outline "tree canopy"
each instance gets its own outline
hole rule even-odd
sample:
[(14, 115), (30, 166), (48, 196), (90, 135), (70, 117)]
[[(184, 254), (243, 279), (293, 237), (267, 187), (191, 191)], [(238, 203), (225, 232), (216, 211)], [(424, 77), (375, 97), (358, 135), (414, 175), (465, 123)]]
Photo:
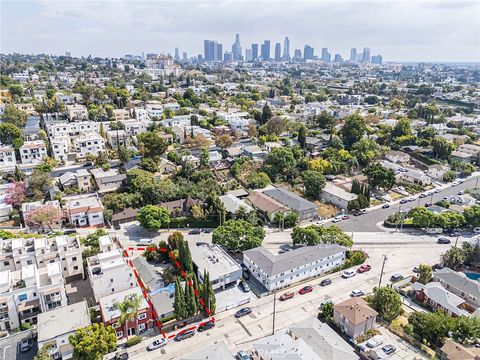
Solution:
[(170, 214), (168, 210), (164, 207), (152, 205), (146, 205), (138, 211), (137, 218), (141, 225), (147, 229), (153, 230), (157, 230), (164, 227), (170, 223)]
[(262, 227), (254, 225), (244, 220), (232, 220), (227, 221), (222, 225), (215, 229), (212, 235), (212, 239), (213, 243), (220, 244), (229, 250), (246, 250), (260, 246), (265, 236), (265, 231)]

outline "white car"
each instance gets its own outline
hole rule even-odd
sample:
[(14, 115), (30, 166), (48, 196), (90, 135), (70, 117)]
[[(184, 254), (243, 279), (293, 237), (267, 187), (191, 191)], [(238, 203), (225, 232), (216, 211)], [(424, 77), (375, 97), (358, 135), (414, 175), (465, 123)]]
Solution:
[(359, 289), (354, 289), (353, 291), (352, 289), (351, 296), (354, 297), (359, 297), (365, 295), (363, 291)]
[(342, 277), (345, 278), (350, 278), (356, 275), (356, 272), (353, 270), (346, 270), (342, 272)]
[(154, 243), (152, 239), (141, 239), (138, 243), (137, 245), (142, 246), (148, 246), (153, 244)]
[(342, 217), (340, 216), (335, 217), (332, 221), (333, 223), (337, 223), (341, 221), (342, 221)]
[(382, 344), (383, 344), (384, 341), (383, 336), (379, 335), (375, 335), (377, 336), (373, 336), (370, 340), (367, 341), (366, 345), (371, 348), (377, 347), (378, 346)]
[(163, 338), (159, 338), (161, 339), (154, 340), (151, 344), (148, 345), (147, 349), (148, 351), (152, 351), (162, 347), (166, 345), (167, 343), (167, 339)]

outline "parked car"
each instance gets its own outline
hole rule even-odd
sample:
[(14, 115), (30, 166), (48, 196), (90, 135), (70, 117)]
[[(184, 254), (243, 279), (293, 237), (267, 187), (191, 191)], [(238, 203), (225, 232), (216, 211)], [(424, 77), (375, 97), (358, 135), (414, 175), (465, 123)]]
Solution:
[(437, 243), (440, 244), (449, 244), (451, 243), (450, 239), (444, 238), (439, 238), (438, 240), (437, 238)]
[(125, 351), (121, 351), (123, 352), (119, 352), (115, 354), (114, 359), (115, 360), (127, 360), (129, 357), (128, 353)]
[(364, 292), (362, 290), (358, 289), (354, 289), (353, 291), (352, 289), (351, 296), (354, 297), (359, 297), (364, 295)]
[(393, 354), (396, 350), (395, 346), (389, 344), (384, 346), (383, 345), (382, 350), (388, 355), (389, 355)]
[(350, 218), (350, 216), (348, 215), (343, 215), (342, 218), (342, 220), (346, 220)]
[(114, 224), (116, 225), (113, 225), (114, 230), (120, 230), (121, 228), (122, 227), (118, 224)]
[(188, 338), (192, 337), (195, 335), (195, 331), (190, 329), (187, 329), (180, 332), (175, 336), (174, 340), (177, 341), (181, 341)]
[(384, 204), (382, 207), (382, 209), (387, 209), (391, 206), (388, 204)]
[(299, 294), (303, 295), (307, 293), (309, 293), (313, 291), (313, 287), (309, 285), (307, 286), (306, 286), (299, 290)]
[(433, 205), (430, 203), (426, 203), (425, 202), (424, 207), (429, 207)]
[(441, 189), (440, 188), (436, 188), (434, 191), (434, 193), (440, 193), (441, 191)]
[(198, 332), (202, 332), (210, 329), (216, 326), (214, 321), (206, 321), (208, 322), (204, 322), (200, 323), (197, 329)]
[(250, 307), (246, 307), (239, 310), (235, 313), (235, 317), (238, 318), (245, 316), (251, 313), (252, 313), (252, 309)]
[(346, 270), (342, 272), (342, 277), (345, 278), (349, 278), (355, 276), (356, 272), (353, 270)]
[(411, 270), (415, 273), (419, 273), (420, 271), (418, 267), (415, 267)]
[(205, 228), (207, 229), (203, 229), (203, 232), (207, 234), (207, 233), (211, 233), (213, 230), (210, 228)]
[(238, 352), (237, 353), (236, 358), (239, 360), (250, 360), (252, 359), (250, 355), (249, 355), (244, 351), (240, 351)]
[(424, 198), (428, 196), (427, 194), (423, 193), (422, 192), (419, 196), (419, 198)]
[(240, 283), (240, 285), (243, 291), (246, 292), (250, 292), (250, 289), (248, 285), (245, 281), (242, 280)]
[(475, 227), (473, 230), (474, 233), (480, 233), (480, 227)]
[(376, 335), (371, 338), (371, 339), (367, 341), (366, 345), (371, 348), (377, 347), (378, 346), (382, 344), (383, 344), (384, 339), (382, 335)]
[(338, 216), (336, 217), (332, 220), (332, 222), (337, 223), (341, 221), (342, 221), (342, 217)]
[(23, 339), (19, 344), (19, 350), (22, 354), (23, 353), (27, 352), (31, 350), (33, 345), (33, 339)]
[(245, 280), (248, 280), (250, 277), (250, 272), (247, 268), (247, 270), (243, 270), (242, 275)]
[(320, 286), (327, 286), (331, 284), (332, 284), (332, 280), (329, 278), (325, 278), (327, 279), (323, 279), (320, 283)]
[(284, 301), (290, 299), (294, 297), (294, 292), (287, 292), (283, 294), (280, 297), (280, 301)]
[(203, 242), (196, 242), (196, 246), (200, 246), (209, 245), (207, 243)]
[(442, 264), (438, 263), (436, 265), (435, 263), (432, 267), (433, 272), (434, 271), (443, 269), (445, 267)]
[(166, 345), (167, 343), (167, 339), (163, 338), (162, 338), (155, 340), (150, 344), (147, 346), (147, 350), (150, 351), (152, 351), (162, 347)]
[(464, 191), (462, 190), (457, 193), (459, 196), (460, 196), (464, 194)]
[(140, 246), (148, 246), (153, 244), (154, 243), (152, 239), (140, 239), (137, 245)]
[(74, 229), (66, 229), (68, 230), (64, 230), (63, 234), (66, 235), (70, 235), (75, 234), (78, 232)]
[(196, 235), (201, 234), (201, 229), (193, 229), (189, 231), (188, 234), (192, 235)]
[(369, 265), (363, 265), (361, 266), (357, 269), (358, 274), (359, 273), (362, 273), (367, 272), (371, 270), (371, 266)]
[(401, 201), (400, 199), (400, 204), (405, 204), (409, 201), (406, 199), (402, 199)]
[(396, 282), (401, 280), (404, 279), (403, 275), (396, 273), (397, 274), (393, 274), (390, 278), (391, 283), (392, 282)]

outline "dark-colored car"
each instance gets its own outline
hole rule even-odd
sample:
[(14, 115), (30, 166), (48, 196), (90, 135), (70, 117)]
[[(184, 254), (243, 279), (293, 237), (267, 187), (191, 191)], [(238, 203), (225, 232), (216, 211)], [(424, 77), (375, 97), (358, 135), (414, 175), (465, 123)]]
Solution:
[(78, 232), (74, 229), (68, 229), (63, 231), (64, 235), (68, 235), (75, 234)]
[(299, 294), (303, 295), (304, 294), (309, 293), (313, 291), (313, 287), (308, 285), (309, 286), (306, 286), (299, 290)]
[(449, 244), (451, 243), (450, 239), (444, 238), (439, 238), (437, 241), (438, 244)]
[(240, 280), (240, 286), (244, 292), (250, 292), (250, 288), (246, 282), (242, 280), (241, 282)]
[(390, 207), (390, 205), (389, 204), (385, 204), (381, 207), (384, 209), (386, 209)]
[(189, 231), (188, 234), (192, 235), (196, 235), (201, 234), (201, 230), (199, 229), (193, 229)]
[(174, 340), (177, 341), (181, 341), (188, 338), (192, 337), (195, 335), (195, 331), (193, 330), (188, 329), (180, 332), (175, 336)]
[(215, 327), (215, 325), (214, 321), (207, 321), (209, 322), (204, 322), (200, 323), (197, 329), (198, 332), (202, 332), (210, 329), (214, 327)]
[(294, 292), (289, 292), (282, 294), (280, 297), (280, 301), (284, 301), (290, 299), (294, 297)]
[(114, 230), (120, 230), (121, 229), (120, 225), (116, 224), (113, 226)]
[(250, 307), (246, 307), (239, 310), (235, 313), (235, 317), (238, 318), (248, 315), (251, 313), (252, 313), (252, 309)]
[(203, 242), (196, 242), (196, 246), (200, 246), (209, 245), (207, 243)]
[(129, 357), (128, 353), (125, 351), (121, 352), (120, 352), (115, 355), (114, 360), (127, 360)]
[(404, 279), (403, 275), (399, 274), (393, 274), (390, 279), (391, 282), (396, 282), (401, 280)]
[(242, 273), (243, 278), (246, 280), (248, 280), (250, 277), (250, 272), (247, 268), (247, 270), (244, 270)]
[(208, 228), (209, 229), (204, 229), (204, 233), (211, 233), (212, 231), (212, 229)]
[(33, 339), (24, 339), (20, 342), (19, 343), (19, 351), (22, 353), (28, 352), (32, 349), (33, 343)]
[(427, 208), (433, 205), (430, 203), (426, 203), (425, 202), (424, 207), (428, 207)]
[(249, 355), (244, 351), (239, 351), (236, 356), (236, 359), (241, 360), (250, 360), (252, 359), (250, 355)]
[(400, 202), (400, 204), (405, 204), (409, 201), (406, 199), (402, 199)]
[(389, 355), (393, 354), (396, 350), (395, 346), (388, 344), (390, 345), (386, 345), (382, 347), (382, 350), (388, 355)]
[(320, 282), (320, 286), (327, 286), (331, 284), (332, 284), (332, 280), (328, 278), (325, 279)]

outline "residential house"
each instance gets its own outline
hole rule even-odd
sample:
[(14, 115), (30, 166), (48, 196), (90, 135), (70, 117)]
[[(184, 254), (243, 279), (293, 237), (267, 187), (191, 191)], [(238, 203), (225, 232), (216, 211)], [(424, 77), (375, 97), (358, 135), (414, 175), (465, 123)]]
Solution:
[(89, 172), (85, 169), (78, 169), (76, 173), (77, 186), (81, 192), (88, 192), (92, 190), (92, 185)]
[(334, 310), (333, 321), (341, 331), (354, 340), (359, 336), (364, 334), (369, 330), (375, 327), (376, 316), (379, 314), (375, 310), (370, 307), (365, 300), (359, 297), (353, 297), (344, 301), (334, 305)]
[(112, 219), (112, 223), (115, 227), (121, 224), (126, 223), (132, 222), (137, 220), (137, 216), (138, 210), (136, 209), (131, 208), (127, 208), (122, 211), (114, 214), (113, 213)]
[(427, 185), (431, 184), (431, 178), (426, 174), (420, 171), (415, 170), (407, 169), (407, 171), (401, 172), (397, 175), (398, 178), (405, 181), (422, 185)]
[(321, 195), (322, 200), (327, 203), (333, 204), (341, 209), (348, 210), (353, 201), (357, 200), (358, 196), (359, 195), (348, 192), (342, 188), (335, 185), (329, 182), (327, 182), (325, 186)]
[(293, 284), (309, 278), (317, 276), (343, 264), (345, 257), (345, 248), (337, 245), (325, 244), (298, 248), (283, 254), (274, 255), (270, 251), (263, 247), (258, 247), (243, 252), (243, 262), (254, 277), (269, 291), (273, 291), (287, 287)]
[(170, 285), (164, 288), (150, 293), (149, 296), (150, 301), (156, 314), (159, 320), (174, 315), (174, 306), (175, 292), (175, 288), (174, 284), (170, 284)]
[(160, 162), (158, 165), (159, 171), (162, 174), (173, 174), (175, 173), (177, 169), (177, 165), (172, 162), (169, 160), (162, 158), (161, 157)]
[(327, 324), (320, 322), (316, 317), (311, 317), (304, 321), (292, 325), (288, 328), (283, 329), (270, 336), (257, 340), (252, 344), (253, 348), (252, 352), (255, 359), (268, 360), (288, 359), (333, 360), (357, 360), (359, 357), (351, 346)]
[(249, 203), (271, 222), (273, 222), (277, 214), (285, 214), (290, 211), (288, 207), (277, 201), (258, 191), (252, 191), (245, 200)]
[(114, 109), (113, 112), (113, 116), (115, 120), (115, 121), (119, 122), (126, 121), (130, 119), (130, 113), (128, 110), (122, 109)]
[(132, 268), (127, 264), (126, 260), (119, 249), (115, 248), (109, 251), (102, 252), (94, 256), (87, 259), (88, 276), (96, 301), (99, 302), (101, 298), (129, 289), (138, 287)]
[(157, 290), (164, 287), (165, 285), (163, 278), (161, 274), (152, 264), (148, 263), (145, 257), (139, 256), (132, 260), (134, 266), (138, 273), (139, 278), (140, 278), (143, 285), (148, 292)]
[(473, 157), (470, 153), (466, 153), (461, 151), (456, 150), (451, 152), (451, 160), (465, 163), (469, 163), (472, 162), (472, 157)]
[(104, 226), (103, 208), (104, 208), (100, 200), (96, 195), (90, 194), (83, 195), (79, 195), (66, 197), (64, 198), (65, 204), (63, 207), (65, 214), (68, 219), (70, 224), (77, 227), (89, 226), (94, 227)]
[(254, 209), (243, 200), (240, 199), (232, 195), (227, 194), (225, 195), (220, 196), (220, 199), (223, 204), (225, 208), (226, 212), (234, 215), (238, 213), (239, 211), (243, 211), (246, 213), (253, 211)]
[(244, 154), (244, 155), (249, 157), (253, 160), (255, 161), (259, 161), (263, 162), (267, 157), (268, 153), (264, 150), (263, 150), (257, 145), (248, 145), (248, 146), (241, 147)]
[(58, 178), (58, 180), (59, 184), (64, 191), (68, 189), (78, 188), (76, 173), (68, 171), (64, 173)]
[(206, 270), (209, 274), (210, 281), (214, 290), (220, 289), (224, 290), (231, 284), (237, 284), (242, 276), (242, 270), (238, 263), (231, 258), (219, 245), (212, 245), (207, 244), (199, 246), (191, 246), (190, 249), (192, 260), (196, 267), (197, 271), (197, 277), (202, 284), (204, 280), (203, 277)]
[(400, 151), (390, 150), (385, 154), (385, 158), (390, 161), (394, 163), (406, 163), (410, 161), (410, 155)]
[(38, 336), (37, 340), (39, 349), (47, 345), (51, 346), (48, 351), (48, 353), (52, 359), (72, 359), (74, 350), (68, 339), (78, 330), (91, 325), (89, 309), (86, 300), (59, 308), (49, 312), (39, 314), (38, 319), (37, 330)]
[(43, 140), (36, 140), (34, 141), (27, 141), (20, 147), (19, 151), (21, 158), (22, 164), (39, 164), (43, 162), (43, 158), (47, 156), (47, 151), (46, 146)]
[(435, 179), (439, 180), (443, 180), (443, 175), (451, 169), (448, 166), (440, 164), (434, 164), (429, 166), (428, 165), (427, 174), (427, 175)]
[(169, 210), (172, 217), (180, 217), (187, 216), (191, 215), (191, 210), (192, 206), (196, 205), (201, 206), (203, 205), (202, 201), (194, 199), (189, 196), (186, 198), (162, 203), (161, 205)]
[(458, 343), (451, 339), (447, 338), (444, 344), (441, 348), (438, 354), (440, 360), (476, 360), (480, 359), (480, 349), (474, 346), (467, 347), (467, 346)]
[(118, 169), (112, 169), (105, 171), (101, 168), (97, 168), (90, 170), (92, 175), (97, 189), (99, 194), (103, 194), (116, 191), (122, 186), (126, 179), (126, 175), (119, 173)]
[(107, 139), (109, 144), (112, 148), (116, 150), (121, 146), (125, 147), (129, 147), (130, 145), (130, 137), (126, 134), (125, 130), (108, 130), (106, 133)]
[(480, 152), (480, 147), (479, 145), (471, 144), (463, 144), (458, 147), (458, 151), (469, 154), (473, 156), (477, 156)]
[(317, 213), (318, 205), (306, 200), (300, 196), (287, 190), (284, 188), (275, 188), (269, 190), (263, 191), (264, 194), (288, 207), (288, 208), (297, 213), (301, 221), (311, 219), (317, 217)]
[(125, 131), (128, 136), (135, 136), (147, 131), (152, 122), (149, 120), (133, 120), (123, 121), (123, 123), (125, 127)]
[(15, 154), (15, 150), (12, 146), (4, 145), (5, 146), (0, 146), (0, 172), (3, 173), (14, 172), (17, 164)]
[(465, 302), (465, 300), (445, 289), (441, 283), (433, 281), (424, 285), (419, 282), (412, 284), (412, 288), (416, 291), (416, 299), (421, 302), (429, 305), (434, 309), (441, 309), (450, 315), (455, 316), (467, 316), (470, 314), (461, 307)]
[[(127, 336), (138, 335), (154, 327), (154, 321), (151, 308), (142, 293), (142, 292), (139, 286), (132, 288), (103, 297), (99, 301), (99, 305), (103, 323), (107, 326), (112, 326), (116, 333), (117, 338), (122, 338)], [(123, 324), (119, 324), (121, 313), (117, 305), (123, 301), (128, 299), (133, 296), (141, 296), (142, 300), (140, 304), (139, 311), (136, 319), (132, 319)]]
[(460, 297), (471, 306), (475, 308), (480, 308), (480, 284), (479, 282), (468, 278), (464, 273), (455, 271), (448, 268), (444, 268), (434, 272), (432, 280), (441, 284), (447, 290)]

